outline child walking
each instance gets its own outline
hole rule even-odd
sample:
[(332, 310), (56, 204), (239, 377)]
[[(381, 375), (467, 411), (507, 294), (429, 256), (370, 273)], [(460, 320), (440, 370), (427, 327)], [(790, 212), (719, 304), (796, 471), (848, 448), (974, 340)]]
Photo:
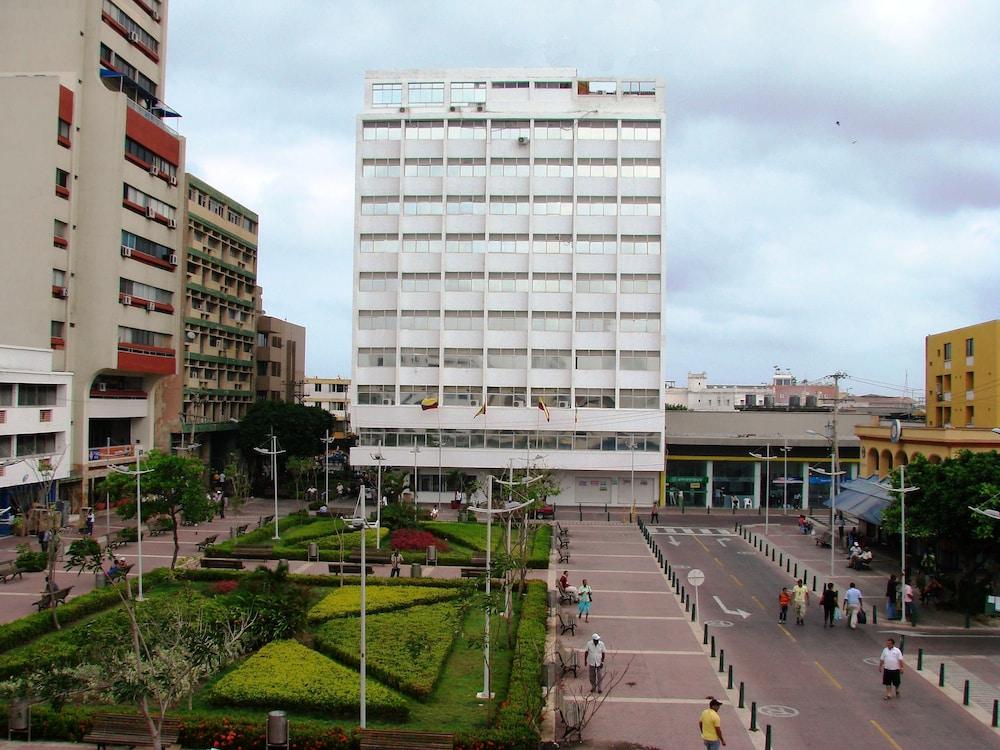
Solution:
[(778, 598), (779, 608), (780, 606), (778, 623), (787, 623), (787, 613), (789, 605), (791, 602), (791, 595), (786, 587), (783, 586)]

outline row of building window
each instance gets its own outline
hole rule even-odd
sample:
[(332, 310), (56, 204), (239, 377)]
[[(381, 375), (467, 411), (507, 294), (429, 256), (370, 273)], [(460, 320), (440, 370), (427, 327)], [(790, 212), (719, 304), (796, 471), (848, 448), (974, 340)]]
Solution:
[(144, 164), (148, 167), (155, 167), (160, 173), (176, 180), (177, 174), (177, 166), (171, 163), (165, 159), (136, 141), (130, 137), (126, 137), (125, 142), (125, 152)]
[(147, 94), (151, 98), (155, 98), (157, 93), (157, 84), (151, 79), (140, 72), (137, 68), (115, 52), (108, 46), (102, 43), (100, 47), (100, 60), (105, 66), (113, 69), (122, 74)]
[[(484, 351), (478, 348), (445, 348), (442, 354), (437, 347), (402, 347), (399, 351), (399, 363), (401, 367), (420, 368), (438, 368), (441, 359), (446, 369), (482, 369), (484, 362)], [(530, 363), (531, 369), (546, 369), (565, 370), (574, 369), (615, 369), (615, 352), (608, 351), (577, 350), (575, 359), (569, 349), (531, 349)], [(529, 361), (528, 349), (490, 349), (486, 350), (485, 360), (486, 366), (491, 369), (527, 369)], [(659, 353), (654, 351), (620, 351), (620, 370), (654, 371), (658, 369)], [(396, 349), (383, 347), (361, 347), (358, 351), (358, 367), (396, 367)]]
[(116, 22), (126, 29), (129, 35), (135, 35), (139, 42), (154, 54), (159, 52), (159, 42), (133, 19), (110, 0), (103, 0), (102, 11)]
[[(552, 177), (571, 178), (574, 174), (574, 160), (570, 158), (537, 158), (533, 161), (527, 158), (492, 158), (488, 164), (485, 158), (472, 157), (448, 158), (421, 157), (404, 159), (402, 167), (398, 158), (380, 158), (364, 159), (362, 163), (362, 176), (392, 178), (401, 176), (414, 177), (484, 177), (488, 175), (495, 177)], [(662, 175), (660, 158), (622, 158), (620, 165), (617, 159), (601, 158), (578, 158), (575, 163), (576, 174), (580, 177), (617, 177), (620, 171), (622, 177), (641, 177), (658, 178)]]
[[(527, 196), (507, 195), (492, 195), (487, 202), (486, 195), (428, 195), (424, 196), (403, 196), (402, 201), (402, 214), (407, 215), (550, 215), (607, 216), (661, 216), (661, 200), (659, 196), (581, 196), (576, 197), (575, 210), (573, 196), (534, 196), (533, 200)], [(361, 201), (361, 214), (366, 216), (399, 215), (401, 204), (399, 196), (362, 196)]]
[(173, 293), (167, 290), (121, 277), (120, 278), (119, 290), (120, 294), (127, 295), (151, 302), (163, 304), (172, 304), (173, 298)]
[(661, 137), (660, 120), (568, 120), (562, 121), (540, 120), (462, 120), (387, 121), (383, 120), (362, 122), (362, 139), (369, 141), (431, 140), (453, 139), (458, 140), (487, 140), (487, 130), (491, 140), (515, 140), (536, 138), (547, 140), (559, 139), (572, 140), (575, 132), (577, 140), (640, 141), (659, 141)]
[(144, 208), (151, 209), (155, 213), (168, 219), (176, 221), (176, 208), (124, 182), (123, 187), (123, 199)]
[[(445, 272), (443, 282), (440, 273), (403, 273), (400, 278), (395, 271), (383, 272), (359, 272), (358, 291), (380, 292), (401, 290), (405, 292), (437, 292), (443, 289), (448, 291), (543, 292), (573, 292), (573, 275), (569, 273), (535, 272), (529, 280), (528, 274), (523, 272), (491, 272), (487, 279), (482, 271)], [(621, 274), (619, 284), (614, 274), (577, 274), (577, 292), (615, 292), (619, 285), (622, 293), (654, 294), (661, 291), (659, 274)]]
[(402, 447), (421, 447), (476, 448), (519, 450), (533, 449), (548, 450), (611, 451), (627, 451), (660, 452), (660, 433), (591, 431), (473, 430), (414, 430), (383, 428), (364, 428), (359, 431), (359, 444), (365, 446)]
[(50, 455), (56, 452), (56, 443), (57, 433), (31, 433), (24, 434), (0, 436), (0, 459), (15, 457), (22, 458), (37, 456)]
[(257, 221), (243, 215), (239, 211), (193, 186), (188, 187), (188, 199), (207, 209), (231, 223), (253, 234), (257, 233)]
[(22, 383), (0, 383), (0, 406), (25, 406), (29, 407), (42, 406), (57, 406), (57, 386), (53, 385)]
[[(407, 92), (407, 103), (412, 106), (443, 104), (445, 100), (445, 82), (411, 82), (406, 84)], [(451, 104), (477, 104), (486, 102), (487, 81), (458, 81), (449, 83)], [(372, 103), (374, 107), (390, 107), (403, 105), (403, 84), (399, 82), (374, 82), (372, 86)], [(617, 81), (579, 81), (576, 92), (582, 95), (593, 94), (609, 95), (617, 93)], [(626, 96), (655, 96), (655, 81), (622, 81), (621, 93)], [(572, 81), (534, 81), (535, 90), (572, 90)], [(491, 89), (529, 89), (529, 81), (493, 81), (489, 83)]]
[(152, 241), (125, 230), (121, 231), (121, 243), (123, 248), (126, 247), (166, 262), (170, 262), (169, 261), (174, 252), (171, 248)]
[(133, 344), (163, 348), (170, 348), (171, 336), (169, 335), (147, 330), (123, 326), (118, 326), (118, 339), (120, 343)]
[(419, 233), (407, 233), (402, 235), (379, 233), (364, 233), (360, 235), (359, 250), (364, 253), (482, 253), (490, 252), (499, 253), (576, 254), (616, 254), (620, 251), (624, 255), (659, 255), (661, 251), (661, 239), (659, 235), (621, 235), (620, 242), (616, 235), (593, 235), (577, 234), (574, 242), (572, 235), (564, 234), (534, 234), (530, 236), (526, 234), (490, 234), (488, 240), (486, 234), (468, 233), (447, 233), (442, 240), (441, 234)]
[[(574, 330), (573, 315), (570, 311), (534, 311), (530, 318), (527, 310), (511, 310), (489, 311), (488, 315), (481, 310), (444, 310), (443, 320), (438, 310), (403, 310), (399, 314), (394, 310), (359, 310), (358, 330), (453, 330), (482, 331), (485, 316), (488, 330), (569, 332)], [(621, 313), (616, 325), (615, 313), (583, 313), (577, 312), (575, 330), (579, 332), (613, 332), (617, 329), (623, 333), (656, 333), (660, 331), (660, 313)]]

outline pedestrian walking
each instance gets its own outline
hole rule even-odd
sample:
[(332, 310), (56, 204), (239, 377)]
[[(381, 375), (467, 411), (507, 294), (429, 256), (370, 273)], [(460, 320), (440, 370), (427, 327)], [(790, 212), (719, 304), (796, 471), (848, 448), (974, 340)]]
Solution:
[(589, 614), (593, 598), (592, 595), (592, 589), (589, 585), (587, 579), (582, 579), (581, 586), (577, 589), (578, 605), (578, 616), (583, 617), (585, 622), (589, 622)]
[(49, 540), (51, 535), (48, 529), (42, 529), (40, 526), (37, 532), (37, 539), (42, 553), (47, 554)]
[(886, 590), (885, 594), (887, 602), (886, 601), (887, 619), (892, 620), (897, 619), (896, 606), (896, 600), (897, 580), (895, 574), (891, 574), (886, 586)]
[(391, 569), (390, 572), (390, 578), (395, 577), (399, 577), (401, 566), (404, 561), (403, 557), (399, 550), (395, 548), (393, 548), (390, 558)]
[(802, 579), (798, 579), (797, 584), (792, 591), (792, 597), (794, 604), (797, 625), (804, 625), (804, 619), (806, 611), (806, 607), (809, 602), (809, 592)]
[(835, 624), (836, 612), (838, 605), (838, 593), (834, 588), (834, 583), (828, 582), (821, 596), (820, 603), (824, 611), (824, 628), (828, 626), (832, 628)]
[(914, 596), (914, 592), (910, 583), (906, 583), (903, 593), (903, 603), (906, 619), (912, 624), (915, 613)]
[(659, 523), (659, 519), (658, 504), (654, 503), (651, 508), (650, 515), (650, 523)]
[(782, 624), (787, 623), (787, 615), (788, 607), (791, 601), (791, 595), (786, 587), (782, 587), (778, 597), (779, 609), (779, 613), (778, 622)]
[(93, 535), (94, 524), (96, 520), (93, 510), (92, 509), (88, 511), (85, 522), (85, 531), (86, 535), (91, 536)]
[(585, 650), (585, 663), (588, 667), (589, 679), (591, 687), (590, 692), (602, 693), (604, 671), (603, 670), (606, 651), (605, 645), (598, 634), (594, 633)]
[(888, 638), (885, 647), (882, 651), (879, 662), (879, 668), (882, 675), (882, 683), (885, 688), (884, 700), (890, 700), (894, 688), (896, 698), (900, 698), (900, 689), (901, 675), (904, 669), (903, 655), (900, 649), (895, 646), (894, 638)]
[(698, 724), (700, 733), (706, 750), (718, 750), (726, 744), (721, 727), (721, 719), (718, 713), (718, 708), (721, 707), (721, 702), (710, 696), (708, 708), (702, 711)]
[(853, 581), (851, 581), (848, 589), (845, 594), (844, 605), (844, 609), (847, 615), (849, 627), (854, 630), (857, 626), (859, 612), (863, 604), (863, 599), (862, 594)]

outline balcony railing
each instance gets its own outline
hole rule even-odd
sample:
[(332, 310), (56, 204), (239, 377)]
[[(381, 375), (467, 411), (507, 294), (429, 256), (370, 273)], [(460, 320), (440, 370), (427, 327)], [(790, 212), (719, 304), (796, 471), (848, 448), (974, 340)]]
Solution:
[(130, 99), (126, 99), (128, 106), (147, 120), (174, 136), (179, 137), (179, 133), (165, 124), (161, 118), (159, 118), (147, 109)]

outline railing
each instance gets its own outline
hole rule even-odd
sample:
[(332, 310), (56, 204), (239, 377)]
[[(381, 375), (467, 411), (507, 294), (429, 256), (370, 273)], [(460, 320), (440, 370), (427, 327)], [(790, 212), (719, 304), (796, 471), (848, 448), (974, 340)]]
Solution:
[(145, 108), (130, 99), (126, 98), (128, 106), (152, 123), (171, 134), (179, 138), (179, 132), (166, 125), (162, 120)]

